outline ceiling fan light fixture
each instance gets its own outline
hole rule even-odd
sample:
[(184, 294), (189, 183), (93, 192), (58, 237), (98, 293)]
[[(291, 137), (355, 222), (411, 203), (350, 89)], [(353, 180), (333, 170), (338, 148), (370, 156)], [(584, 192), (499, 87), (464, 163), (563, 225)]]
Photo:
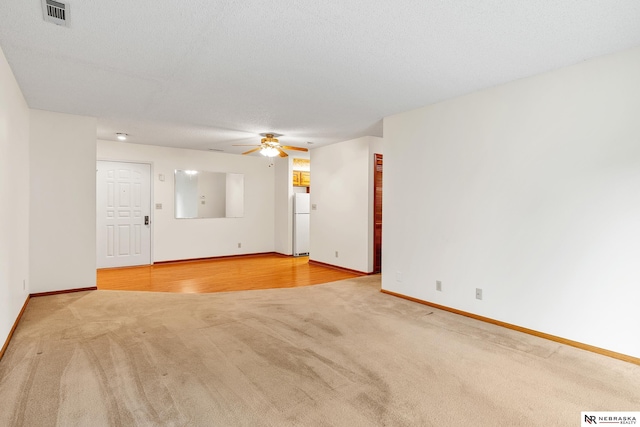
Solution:
[(279, 152), (276, 148), (267, 146), (261, 149), (260, 152), (263, 156), (270, 157), (274, 157), (278, 155), (280, 153)]
[(116, 133), (117, 137), (117, 139), (121, 141), (125, 141), (126, 140), (128, 135), (125, 133)]
[(279, 134), (265, 133), (260, 136), (264, 136), (261, 140), (259, 145), (246, 145), (242, 144), (233, 146), (256, 147), (242, 153), (244, 155), (251, 154), (257, 152), (266, 157), (271, 158), (278, 156), (283, 157), (288, 157), (288, 154), (283, 150), (294, 150), (308, 152), (307, 148), (296, 147), (285, 145), (280, 145), (279, 141), (275, 136), (283, 136)]
[(277, 144), (280, 142), (279, 141), (276, 137), (275, 139), (275, 134), (269, 133), (265, 134), (264, 133), (264, 137), (261, 139), (261, 143), (263, 144), (267, 143), (268, 144)]

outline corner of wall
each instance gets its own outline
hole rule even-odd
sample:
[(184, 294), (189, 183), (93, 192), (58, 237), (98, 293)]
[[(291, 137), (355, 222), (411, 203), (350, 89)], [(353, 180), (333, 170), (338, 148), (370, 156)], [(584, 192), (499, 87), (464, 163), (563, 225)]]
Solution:
[(292, 180), (292, 161), (290, 156), (285, 158), (275, 158), (274, 197), (274, 247), (276, 252), (285, 255), (293, 255), (292, 242), (292, 229), (293, 225), (292, 200), (293, 195)]
[(27, 104), (1, 48), (0, 49), (0, 120), (0, 183), (0, 255), (0, 346), (7, 340), (29, 293), (30, 284), (29, 267), (29, 218), (31, 210), (29, 203), (30, 182), (29, 147), (29, 109)]
[(96, 285), (96, 235), (95, 231), (96, 215), (95, 207), (96, 181), (95, 169), (97, 120), (93, 117), (79, 116), (32, 109), (30, 113), (29, 134), (30, 160), (30, 180), (29, 203), (30, 207), (29, 234), (29, 248), (31, 293), (37, 293), (91, 287)]
[(370, 154), (373, 137), (367, 136), (312, 149), (312, 189), (311, 193), (312, 203), (318, 207), (311, 214), (311, 243), (310, 260), (363, 272), (372, 272), (372, 250), (370, 250), (372, 221), (370, 217), (371, 204)]

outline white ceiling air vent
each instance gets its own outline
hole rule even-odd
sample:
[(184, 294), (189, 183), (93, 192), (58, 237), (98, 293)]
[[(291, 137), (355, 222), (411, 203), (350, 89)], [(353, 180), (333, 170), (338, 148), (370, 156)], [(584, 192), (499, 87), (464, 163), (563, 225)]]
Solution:
[(41, 0), (42, 4), (44, 21), (67, 27), (69, 26), (69, 19), (70, 5), (59, 1), (49, 0)]

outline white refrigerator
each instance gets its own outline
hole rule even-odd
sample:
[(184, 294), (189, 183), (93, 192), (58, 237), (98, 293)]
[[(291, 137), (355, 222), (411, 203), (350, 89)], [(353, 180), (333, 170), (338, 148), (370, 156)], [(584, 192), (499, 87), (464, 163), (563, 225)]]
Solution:
[(309, 255), (309, 249), (310, 245), (309, 241), (310, 213), (310, 193), (295, 193), (293, 203), (293, 256), (302, 256)]

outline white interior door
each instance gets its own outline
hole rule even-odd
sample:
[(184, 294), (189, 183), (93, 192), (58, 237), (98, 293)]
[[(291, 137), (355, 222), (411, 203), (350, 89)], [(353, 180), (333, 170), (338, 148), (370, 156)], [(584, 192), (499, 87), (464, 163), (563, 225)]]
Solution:
[(151, 234), (150, 215), (151, 199), (150, 176), (150, 165), (134, 163), (97, 161), (97, 191), (96, 195), (97, 203), (97, 268), (118, 267), (151, 264)]

